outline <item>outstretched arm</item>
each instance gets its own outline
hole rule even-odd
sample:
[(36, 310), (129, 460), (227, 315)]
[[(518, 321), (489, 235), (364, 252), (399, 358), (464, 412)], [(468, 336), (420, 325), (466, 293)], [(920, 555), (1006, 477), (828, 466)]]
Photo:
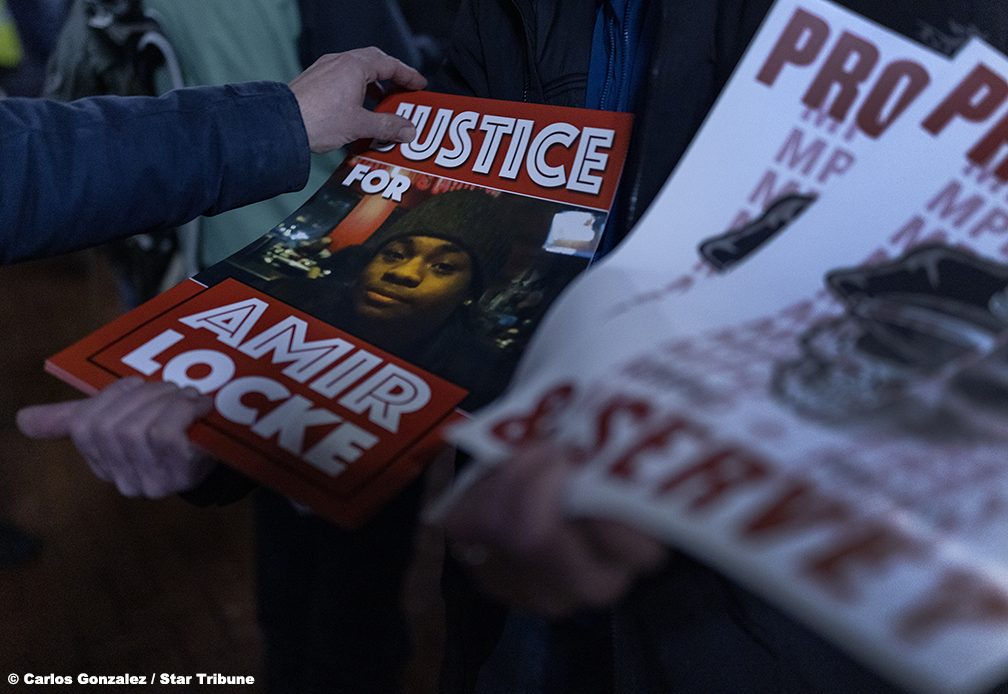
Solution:
[(419, 88), (427, 84), (421, 74), (374, 48), (324, 56), (288, 86), (274, 81), (175, 90), (159, 98), (102, 96), (61, 103), (40, 99), (12, 98), (0, 100), (0, 263), (66, 252), (149, 230), (180, 225), (202, 214), (213, 214), (302, 188), (308, 180), (310, 151), (328, 151), (359, 138), (412, 139), (415, 130), (407, 120), (393, 114), (375, 114), (362, 107), (368, 88), (386, 80), (401, 88)]

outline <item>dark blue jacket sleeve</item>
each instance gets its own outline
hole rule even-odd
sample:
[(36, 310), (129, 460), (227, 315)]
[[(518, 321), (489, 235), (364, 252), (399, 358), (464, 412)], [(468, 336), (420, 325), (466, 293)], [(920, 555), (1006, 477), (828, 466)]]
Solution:
[(298, 104), (287, 86), (273, 81), (178, 90), (161, 97), (92, 97), (65, 104), (37, 99), (0, 99), (0, 263), (59, 253), (156, 228), (176, 226), (203, 214), (212, 214), (302, 188), (309, 177), (309, 147)]

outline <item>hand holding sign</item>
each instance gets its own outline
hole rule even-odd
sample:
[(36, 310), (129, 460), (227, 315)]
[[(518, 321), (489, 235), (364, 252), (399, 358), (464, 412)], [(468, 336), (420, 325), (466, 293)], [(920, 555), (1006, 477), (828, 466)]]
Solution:
[(28, 407), (19, 411), (17, 421), (21, 432), (32, 438), (54, 438), (70, 436), (96, 476), (103, 481), (113, 483), (124, 496), (134, 497), (161, 498), (192, 488), (205, 478), (215, 463), (189, 442), (185, 432), (191, 424), (210, 410), (212, 400), (190, 388), (182, 389), (168, 382), (149, 383), (135, 377), (117, 381), (95, 396), (82, 400)]

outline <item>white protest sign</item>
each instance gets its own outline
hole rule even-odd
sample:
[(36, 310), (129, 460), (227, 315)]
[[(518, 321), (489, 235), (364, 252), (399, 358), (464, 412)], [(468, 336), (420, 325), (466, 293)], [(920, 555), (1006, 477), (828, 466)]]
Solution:
[[(680, 169), (621, 249), (570, 291), (535, 344), (541, 350), (504, 399), (455, 432), (456, 443), (490, 460), (548, 436), (584, 466), (569, 495), (572, 513), (622, 518), (701, 557), (777, 602), (906, 686), (929, 692), (979, 692), (1008, 674), (1008, 470), (1003, 455), (1008, 422), (1008, 164), (1008, 60), (976, 40), (945, 67), (929, 70), (930, 84), (876, 144), (857, 153), (857, 165), (782, 233), (729, 273), (696, 281), (687, 292), (667, 291), (661, 261), (676, 254), (668, 233), (694, 201), (685, 196), (665, 198), (674, 183), (690, 189)], [(802, 3), (811, 15), (820, 11), (819, 3)]]

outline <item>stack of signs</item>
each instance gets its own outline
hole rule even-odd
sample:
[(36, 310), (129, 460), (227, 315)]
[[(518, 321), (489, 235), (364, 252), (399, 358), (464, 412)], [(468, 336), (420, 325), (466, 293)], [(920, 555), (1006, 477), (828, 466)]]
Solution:
[[(544, 433), (581, 463), (567, 497), (571, 514), (620, 518), (699, 557), (761, 593), (897, 682), (921, 692), (978, 692), (1008, 677), (1008, 470), (1008, 185), (1008, 60), (976, 38), (948, 60), (824, 1), (779, 0), (690, 149), (640, 223), (615, 253), (569, 287), (545, 318), (506, 397), (453, 431), (453, 440), (492, 466)], [(500, 426), (518, 420), (538, 426)]]
[(192, 387), (214, 398), (214, 409), (188, 432), (191, 439), (218, 458), (342, 525), (359, 525), (414, 477), (444, 445), (436, 430), (442, 423), (498, 396), (548, 306), (593, 257), (613, 201), (628, 145), (632, 115), (414, 92), (391, 97), (378, 107), (413, 120), (418, 134), (413, 142), (356, 151), (302, 207), (252, 244), (143, 305), (51, 358), (46, 369), (88, 393), (132, 375)]

